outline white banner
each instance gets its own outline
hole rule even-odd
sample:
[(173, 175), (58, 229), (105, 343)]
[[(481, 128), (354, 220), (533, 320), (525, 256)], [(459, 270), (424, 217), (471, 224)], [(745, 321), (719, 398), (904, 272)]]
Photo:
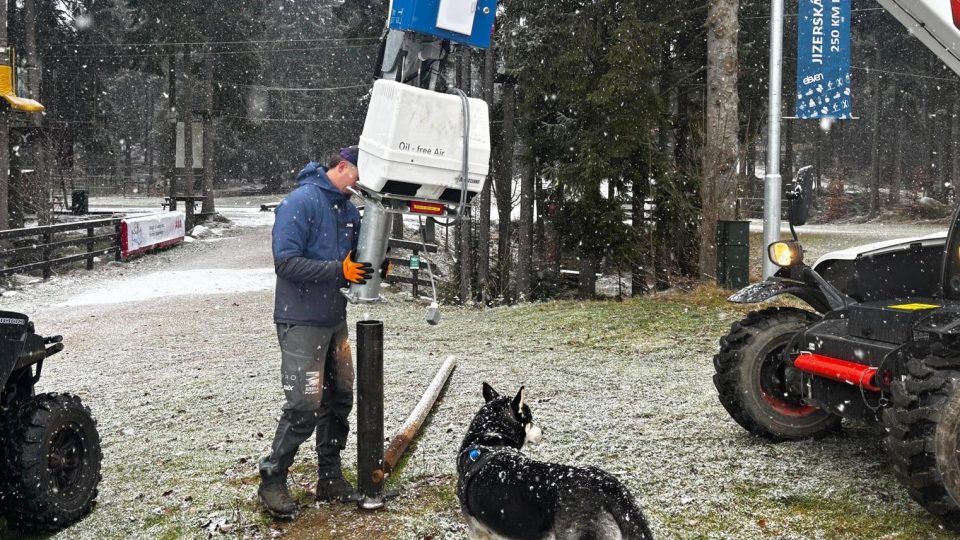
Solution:
[(162, 213), (124, 219), (121, 223), (121, 239), (122, 257), (128, 258), (150, 250), (174, 245), (183, 242), (185, 235), (185, 215), (181, 212), (167, 212)]

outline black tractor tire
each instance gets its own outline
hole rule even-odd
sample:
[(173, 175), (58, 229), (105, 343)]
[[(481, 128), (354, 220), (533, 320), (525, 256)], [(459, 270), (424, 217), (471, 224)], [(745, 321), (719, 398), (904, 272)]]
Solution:
[(802, 403), (798, 396), (788, 396), (784, 386), (785, 362), (780, 354), (794, 336), (821, 317), (813, 313), (799, 309), (786, 307), (775, 307), (749, 313), (743, 320), (733, 323), (728, 334), (720, 339), (720, 351), (714, 358), (715, 373), (714, 380), (721, 404), (735, 421), (752, 434), (776, 441), (792, 440), (818, 437), (839, 431), (841, 418), (828, 412)]
[(915, 501), (942, 520), (945, 525), (955, 530), (960, 530), (960, 351), (936, 343), (928, 346), (917, 345), (908, 351), (903, 371), (891, 386), (891, 405), (884, 410), (883, 421), (886, 433), (884, 444), (895, 473)]
[(4, 434), (2, 451), (5, 500), (2, 509), (9, 526), (19, 530), (41, 532), (59, 530), (83, 517), (90, 511), (97, 496), (97, 488), (101, 478), (102, 453), (95, 421), (90, 411), (76, 395), (51, 393), (38, 395), (25, 403), (12, 416), (9, 432)]
[[(5, 467), (3, 465), (6, 461), (2, 441), (0, 444), (0, 509), (5, 508), (9, 505), (11, 500), (7, 494), (7, 484)], [(12, 431), (11, 416), (10, 411), (0, 410), (0, 441), (7, 437)], [(0, 531), (4, 530), (4, 516), (2, 511), (0, 511)]]

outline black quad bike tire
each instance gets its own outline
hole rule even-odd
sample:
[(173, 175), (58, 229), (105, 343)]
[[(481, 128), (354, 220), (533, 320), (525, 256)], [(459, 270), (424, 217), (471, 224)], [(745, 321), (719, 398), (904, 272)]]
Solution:
[(955, 530), (960, 530), (960, 445), (960, 351), (936, 343), (928, 345), (917, 344), (908, 351), (903, 371), (891, 386), (892, 405), (884, 410), (883, 421), (886, 433), (884, 444), (895, 473), (915, 501), (942, 520), (945, 525)]
[(776, 441), (812, 438), (836, 432), (840, 429), (841, 418), (826, 411), (806, 405), (800, 399), (786, 395), (783, 382), (785, 362), (780, 353), (797, 333), (821, 318), (815, 314), (801, 309), (785, 307), (773, 307), (749, 313), (745, 318), (732, 324), (729, 333), (720, 339), (721, 350), (714, 357), (715, 374), (714, 381), (722, 405), (736, 422), (752, 434)]
[(101, 475), (101, 454), (100, 440), (92, 414), (78, 397), (68, 394), (51, 393), (38, 395), (23, 403), (19, 409), (12, 412), (2, 444), (4, 491), (6, 497), (1, 510), (10, 526), (19, 530), (43, 532), (59, 530), (85, 516), (92, 509)]

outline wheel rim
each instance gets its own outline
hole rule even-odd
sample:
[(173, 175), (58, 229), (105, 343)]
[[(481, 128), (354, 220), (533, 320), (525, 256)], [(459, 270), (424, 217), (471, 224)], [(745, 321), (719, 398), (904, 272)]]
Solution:
[(53, 486), (59, 494), (66, 496), (72, 493), (83, 475), (85, 452), (84, 439), (81, 427), (73, 422), (64, 426), (55, 433), (52, 438), (48, 458), (48, 468)]
[(803, 417), (812, 414), (819, 409), (803, 404), (801, 400), (790, 396), (786, 390), (785, 379), (785, 374), (786, 363), (783, 358), (782, 353), (786, 344), (781, 344), (776, 346), (765, 355), (760, 367), (759, 379), (760, 393), (765, 403), (781, 415), (792, 417)]

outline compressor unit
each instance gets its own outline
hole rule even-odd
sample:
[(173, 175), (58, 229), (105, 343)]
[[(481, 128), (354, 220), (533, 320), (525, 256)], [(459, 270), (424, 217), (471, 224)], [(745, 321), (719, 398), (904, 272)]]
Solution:
[[(398, 213), (424, 214), (456, 218), (462, 215), (464, 206), (482, 189), (489, 171), (490, 147), (489, 111), (486, 102), (463, 95), (444, 94), (382, 79), (375, 82), (372, 96), (359, 146), (360, 195), (364, 201), (364, 217), (357, 248), (357, 259), (379, 266), (385, 258), (392, 215)], [(381, 301), (379, 292), (382, 280), (378, 272), (363, 284), (353, 284), (343, 292), (351, 303)]]

